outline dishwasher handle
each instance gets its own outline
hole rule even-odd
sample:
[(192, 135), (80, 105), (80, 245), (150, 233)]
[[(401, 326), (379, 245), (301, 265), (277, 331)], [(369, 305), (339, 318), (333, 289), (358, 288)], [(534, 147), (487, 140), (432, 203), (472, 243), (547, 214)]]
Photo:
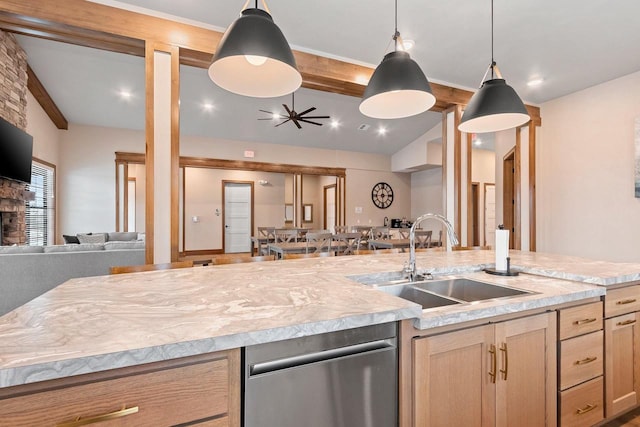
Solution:
[(378, 350), (391, 349), (395, 348), (395, 339), (389, 340), (378, 340), (365, 343), (315, 352), (263, 362), (251, 365), (249, 371), (249, 377), (295, 367), (344, 357)]

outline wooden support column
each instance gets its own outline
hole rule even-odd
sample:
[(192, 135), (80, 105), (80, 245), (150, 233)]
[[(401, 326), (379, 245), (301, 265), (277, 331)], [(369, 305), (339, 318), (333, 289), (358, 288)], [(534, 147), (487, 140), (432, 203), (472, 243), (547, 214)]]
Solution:
[(179, 53), (177, 47), (156, 43), (147, 43), (145, 52), (146, 74), (146, 202), (145, 204), (146, 258), (146, 264), (174, 262), (178, 260), (179, 182)]

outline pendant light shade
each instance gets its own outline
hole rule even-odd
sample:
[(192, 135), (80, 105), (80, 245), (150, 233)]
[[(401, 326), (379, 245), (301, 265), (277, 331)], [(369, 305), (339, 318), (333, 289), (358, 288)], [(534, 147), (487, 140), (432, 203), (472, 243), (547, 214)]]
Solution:
[(530, 117), (522, 101), (512, 87), (508, 85), (504, 79), (494, 78), (484, 82), (478, 91), (473, 95), (464, 112), (458, 127), (460, 131), (468, 133), (482, 133), (499, 131), (519, 126), (529, 121)]
[[(491, 0), (491, 62), (484, 74), (480, 88), (471, 98), (462, 116), (458, 129), (463, 132), (470, 133), (480, 133), (495, 132), (519, 126), (529, 121), (530, 117), (522, 101), (513, 88), (505, 83), (494, 59), (494, 23), (493, 0)], [(490, 70), (492, 78), (485, 80)], [(498, 77), (494, 79), (494, 73)]]
[[(394, 43), (394, 51), (385, 55), (382, 61), (375, 70), (365, 90), (359, 108), (360, 112), (367, 116), (379, 119), (394, 119), (408, 117), (419, 114), (426, 111), (432, 107), (436, 101), (429, 82), (425, 75), (417, 64), (404, 49), (404, 45), (397, 28), (398, 6), (395, 0), (395, 31), (392, 39)], [(401, 49), (397, 49), (400, 43)]]
[(276, 97), (292, 93), (301, 86), (302, 78), (297, 69), (295, 59), (289, 45), (284, 36), (267, 11), (256, 8), (250, 8), (242, 11), (241, 16), (227, 29), (218, 46), (208, 71), (210, 78), (219, 86), (231, 92), (245, 96), (258, 97)]
[(434, 105), (436, 100), (433, 94), (428, 80), (416, 62), (410, 58), (409, 52), (401, 51), (394, 51), (385, 56), (374, 72), (366, 88), (359, 108), (362, 114), (370, 117), (382, 119), (393, 119), (412, 116), (428, 110)]

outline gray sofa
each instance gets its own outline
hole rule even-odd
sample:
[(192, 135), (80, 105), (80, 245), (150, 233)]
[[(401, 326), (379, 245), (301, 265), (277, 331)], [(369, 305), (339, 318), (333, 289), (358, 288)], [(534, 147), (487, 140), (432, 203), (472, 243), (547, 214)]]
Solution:
[(19, 246), (0, 246), (0, 317), (8, 312), (70, 279), (74, 278), (103, 275), (109, 274), (110, 267), (115, 266), (138, 265), (144, 264), (145, 258), (144, 241), (112, 241), (102, 244), (80, 244), (60, 245), (41, 247)]

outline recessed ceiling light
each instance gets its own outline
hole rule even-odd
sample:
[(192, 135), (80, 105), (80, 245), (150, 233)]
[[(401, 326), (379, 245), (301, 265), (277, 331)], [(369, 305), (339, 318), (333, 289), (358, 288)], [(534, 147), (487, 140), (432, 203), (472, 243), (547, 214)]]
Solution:
[(131, 99), (133, 95), (132, 94), (130, 91), (126, 90), (120, 90), (118, 93), (121, 98), (126, 100)]
[(214, 105), (213, 104), (209, 102), (204, 102), (202, 106), (205, 111), (212, 111), (214, 109)]
[(336, 129), (340, 126), (340, 122), (338, 120), (334, 119), (333, 119), (330, 124), (331, 128)]
[(482, 140), (480, 138), (476, 138), (474, 142), (475, 147), (476, 146), (480, 146), (482, 144)]
[(542, 78), (536, 78), (529, 80), (527, 83), (528, 86), (532, 87), (541, 85), (544, 81)]
[(378, 134), (382, 136), (386, 134), (387, 133), (387, 129), (385, 127), (381, 126), (378, 129)]
[(272, 113), (272, 119), (274, 120), (278, 120), (280, 117), (281, 116), (277, 113)]

